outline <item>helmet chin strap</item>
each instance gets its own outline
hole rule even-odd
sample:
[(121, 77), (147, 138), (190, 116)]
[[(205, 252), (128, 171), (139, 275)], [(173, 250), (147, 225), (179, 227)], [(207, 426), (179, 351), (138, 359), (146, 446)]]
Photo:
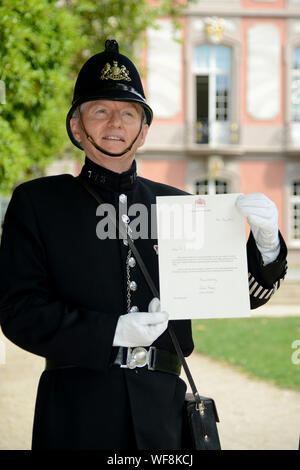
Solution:
[(142, 116), (141, 121), (140, 128), (137, 135), (132, 142), (123, 152), (119, 153), (112, 153), (108, 152), (97, 144), (96, 143), (92, 137), (88, 134), (83, 123), (83, 121), (81, 115), (79, 106), (78, 105), (76, 109), (78, 114), (80, 124), (83, 131), (88, 141), (99, 151), (105, 154), (106, 155), (114, 157), (119, 157), (125, 154), (132, 149), (132, 148), (134, 144), (137, 140), (141, 132), (143, 124), (143, 118)]

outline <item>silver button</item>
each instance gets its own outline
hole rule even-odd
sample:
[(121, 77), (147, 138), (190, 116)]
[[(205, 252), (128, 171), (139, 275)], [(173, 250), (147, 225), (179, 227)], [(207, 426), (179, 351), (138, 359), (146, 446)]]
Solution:
[(135, 281), (131, 281), (129, 285), (131, 291), (136, 291), (137, 289), (137, 283)]
[(127, 202), (127, 196), (125, 194), (121, 194), (119, 197), (119, 201), (124, 204), (125, 203)]
[(135, 312), (139, 312), (139, 308), (136, 306), (132, 306), (130, 310), (128, 311), (131, 313)]
[(123, 224), (128, 224), (130, 222), (130, 218), (125, 214), (122, 215), (122, 221), (125, 223)]
[(136, 261), (134, 257), (130, 257), (128, 261), (128, 264), (130, 268), (132, 268), (136, 265)]

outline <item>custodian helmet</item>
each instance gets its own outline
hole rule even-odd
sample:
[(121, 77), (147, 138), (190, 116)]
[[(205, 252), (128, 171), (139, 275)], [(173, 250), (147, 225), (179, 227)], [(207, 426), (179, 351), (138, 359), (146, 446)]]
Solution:
[(147, 104), (140, 76), (135, 66), (129, 58), (119, 53), (118, 44), (116, 40), (107, 40), (105, 44), (105, 50), (91, 57), (83, 66), (80, 71), (75, 85), (72, 106), (68, 113), (66, 122), (68, 134), (73, 144), (82, 149), (81, 145), (74, 137), (70, 125), (70, 121), (76, 108), (85, 102), (99, 99), (134, 102), (139, 103), (143, 106), (145, 113), (147, 125), (151, 125), (153, 113), (149, 105)]

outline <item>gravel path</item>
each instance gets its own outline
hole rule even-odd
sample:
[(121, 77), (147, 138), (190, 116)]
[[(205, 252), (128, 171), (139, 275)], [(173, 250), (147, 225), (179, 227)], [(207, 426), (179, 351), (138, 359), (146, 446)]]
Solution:
[[(216, 403), (220, 419), (218, 426), (222, 448), (226, 450), (232, 449), (237, 450), (297, 450), (300, 432), (300, 393), (292, 391), (280, 389), (260, 381), (250, 379), (229, 366), (218, 363), (208, 358), (193, 354), (188, 360), (192, 373), (200, 394), (213, 397)], [(0, 365), (0, 450), (25, 450), (30, 449), (32, 424), (36, 391), (39, 378), (44, 366), (44, 360), (28, 353), (15, 346), (4, 338), (0, 332), (0, 340), (4, 341), (6, 346), (6, 365)], [(295, 366), (295, 373), (300, 373), (299, 366)]]
[[(194, 354), (187, 360), (200, 395), (214, 398), (218, 411), (220, 422), (218, 426), (222, 450), (297, 450), (300, 436), (300, 392), (281, 389), (259, 380), (253, 380), (229, 366), (216, 362), (209, 358)], [(295, 366), (295, 373), (300, 373), (299, 366)]]

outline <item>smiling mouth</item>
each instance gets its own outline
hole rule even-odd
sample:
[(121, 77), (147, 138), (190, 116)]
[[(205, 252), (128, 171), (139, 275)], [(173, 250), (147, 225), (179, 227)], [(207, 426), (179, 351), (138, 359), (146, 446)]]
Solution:
[(104, 140), (115, 141), (120, 142), (124, 142), (126, 141), (122, 138), (117, 136), (107, 136), (103, 137)]

